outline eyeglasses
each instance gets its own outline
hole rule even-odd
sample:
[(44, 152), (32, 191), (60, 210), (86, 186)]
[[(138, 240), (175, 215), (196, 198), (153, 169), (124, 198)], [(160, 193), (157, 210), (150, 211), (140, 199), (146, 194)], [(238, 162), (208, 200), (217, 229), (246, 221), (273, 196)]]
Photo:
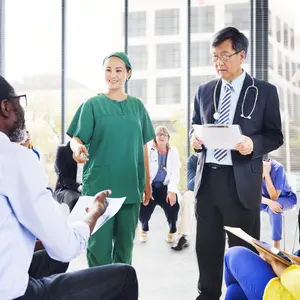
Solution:
[(245, 49), (240, 49), (242, 50), (237, 51), (234, 53), (230, 55), (225, 55), (217, 56), (219, 55), (214, 55), (211, 57), (213, 62), (218, 62), (216, 61), (221, 60), (223, 62), (229, 61), (231, 57), (239, 53)]
[(9, 101), (18, 99), (21, 106), (25, 109), (27, 106), (27, 98), (26, 94), (22, 94), (24, 95), (19, 95), (8, 97), (7, 100), (9, 100)]
[(163, 136), (168, 137), (168, 134), (164, 133), (157, 133), (156, 136), (161, 137), (159, 136)]

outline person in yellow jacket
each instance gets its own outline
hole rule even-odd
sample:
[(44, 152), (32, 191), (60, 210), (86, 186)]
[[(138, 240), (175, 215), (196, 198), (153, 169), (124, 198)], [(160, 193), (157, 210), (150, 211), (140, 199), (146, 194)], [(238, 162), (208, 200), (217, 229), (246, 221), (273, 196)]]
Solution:
[(300, 266), (296, 265), (287, 266), (268, 255), (261, 253), (261, 257), (247, 248), (238, 246), (239, 247), (233, 247), (227, 250), (224, 261), (225, 269), (225, 281), (227, 288), (225, 299), (228, 300), (249, 300), (291, 300), (300, 299)]

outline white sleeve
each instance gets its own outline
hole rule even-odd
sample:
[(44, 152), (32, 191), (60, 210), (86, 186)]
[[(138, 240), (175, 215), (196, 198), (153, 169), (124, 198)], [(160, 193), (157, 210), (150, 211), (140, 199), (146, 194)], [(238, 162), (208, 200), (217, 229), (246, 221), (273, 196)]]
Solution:
[(84, 222), (78, 222), (74, 224), (68, 224), (67, 219), (60, 208), (60, 204), (53, 199), (50, 191), (46, 189), (47, 185), (47, 178), (38, 160), (28, 151), (23, 151), (19, 150), (17, 154), (16, 160), (7, 166), (6, 171), (7, 175), (6, 180), (6, 195), (19, 222), (30, 232), (42, 242), (46, 250), (51, 257), (56, 260), (67, 262), (79, 255), (82, 250), (86, 248), (90, 232), (89, 226)]
[(176, 148), (174, 147), (172, 147), (170, 153), (171, 158), (170, 156), (171, 161), (172, 161), (170, 178), (168, 186), (168, 192), (172, 192), (177, 193), (178, 189), (178, 185), (180, 180), (180, 161), (178, 152)]

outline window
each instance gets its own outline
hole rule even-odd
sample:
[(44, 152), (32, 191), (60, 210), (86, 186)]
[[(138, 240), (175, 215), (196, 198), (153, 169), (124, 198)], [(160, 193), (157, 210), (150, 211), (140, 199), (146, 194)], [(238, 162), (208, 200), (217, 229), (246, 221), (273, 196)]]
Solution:
[(137, 46), (130, 46), (128, 49), (128, 53), (132, 66), (133, 70), (143, 70), (147, 69), (148, 57), (147, 45), (139, 45)]
[(191, 45), (191, 66), (194, 67), (204, 66), (208, 66), (212, 64), (210, 50), (210, 42), (208, 41), (201, 41), (199, 42), (192, 42)]
[(280, 110), (283, 111), (284, 111), (284, 99), (283, 88), (279, 86), (277, 87), (278, 93), (280, 106)]
[(214, 32), (215, 30), (215, 10), (214, 6), (202, 6), (200, 7), (192, 7), (191, 10), (191, 33), (199, 33)]
[(278, 74), (281, 76), (283, 76), (283, 60), (281, 52), (279, 50), (277, 51), (278, 61)]
[(157, 60), (156, 65), (158, 69), (167, 69), (180, 68), (181, 66), (181, 47), (180, 43), (172, 43), (170, 44), (163, 44), (157, 45)]
[(136, 12), (129, 12), (128, 15), (128, 36), (131, 37), (139, 37), (146, 36), (146, 12), (144, 11), (138, 11)]
[(289, 31), (288, 26), (285, 22), (284, 25), (284, 30), (283, 34), (284, 38), (283, 37), (284, 43), (284, 47), (287, 48), (288, 48), (288, 44), (289, 40), (288, 35)]
[(290, 66), (288, 57), (285, 56), (285, 77), (289, 82), (290, 78)]
[(14, 87), (19, 94), (23, 93), (27, 94), (28, 104), (26, 114), (26, 126), (30, 133), (34, 147), (39, 151), (42, 163), (49, 176), (49, 185), (54, 187), (56, 178), (53, 167), (57, 146), (60, 142), (61, 138), (61, 105), (60, 101), (61, 91), (60, 78), (61, 68), (60, 64), (61, 56), (61, 9), (60, 2), (49, 0), (40, 1), (38, 0), (29, 0), (23, 1), (15, 0), (5, 1), (5, 74), (7, 79)]
[(225, 5), (225, 26), (233, 26), (239, 29), (240, 30), (249, 30), (250, 28), (250, 20), (249, 3), (240, 3), (238, 4), (229, 4)]
[(295, 33), (293, 28), (290, 28), (290, 46), (293, 51), (295, 47)]
[(168, 78), (157, 78), (156, 82), (156, 86), (157, 92), (156, 91), (157, 104), (179, 104), (180, 102), (181, 90), (181, 78), (179, 77), (172, 77)]
[(272, 69), (274, 68), (274, 58), (273, 49), (273, 45), (270, 43), (268, 43), (268, 67)]
[(279, 17), (276, 17), (276, 38), (277, 42), (279, 42), (280, 44), (281, 40), (281, 21)]
[(145, 105), (147, 102), (147, 79), (130, 79), (128, 83), (128, 88), (129, 94), (142, 100)]
[(191, 76), (191, 84), (190, 82), (191, 88), (191, 96), (194, 97), (200, 85), (217, 78), (216, 75), (198, 75), (194, 76)]
[(272, 13), (269, 9), (268, 14), (268, 33), (271, 37), (273, 34), (273, 27), (272, 23), (273, 25), (272, 20), (273, 22), (272, 17)]
[(177, 9), (171, 9), (157, 10), (155, 13), (155, 34), (158, 35), (174, 35), (179, 34), (179, 18), (180, 10), (176, 8)]

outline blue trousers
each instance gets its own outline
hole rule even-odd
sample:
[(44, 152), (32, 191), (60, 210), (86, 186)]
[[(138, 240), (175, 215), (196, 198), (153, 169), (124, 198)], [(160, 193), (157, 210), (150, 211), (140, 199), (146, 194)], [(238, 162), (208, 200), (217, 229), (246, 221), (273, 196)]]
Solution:
[(236, 246), (228, 249), (225, 255), (224, 263), (225, 271), (225, 281), (227, 288), (225, 299), (228, 300), (256, 300), (263, 299), (264, 290), (269, 281), (276, 276), (270, 265), (256, 254), (245, 247)]
[(177, 228), (176, 224), (178, 216), (179, 208), (178, 198), (176, 202), (173, 206), (166, 202), (166, 198), (168, 193), (167, 186), (162, 185), (158, 187), (152, 184), (152, 195), (155, 200), (150, 200), (149, 204), (146, 206), (141, 203), (140, 213), (139, 217), (140, 223), (141, 221), (142, 230), (146, 232), (149, 231), (149, 221), (156, 206), (159, 205), (163, 209), (167, 219), (169, 226), (169, 233), (173, 233), (177, 232)]
[[(278, 241), (282, 239), (282, 213), (278, 213), (276, 214), (270, 209), (268, 205), (264, 204), (261, 204), (261, 211), (265, 211), (269, 214), (269, 218), (272, 229), (272, 240), (274, 241)], [(279, 197), (277, 201), (282, 207), (283, 211), (292, 209), (295, 204), (296, 204), (296, 200), (292, 197)]]

